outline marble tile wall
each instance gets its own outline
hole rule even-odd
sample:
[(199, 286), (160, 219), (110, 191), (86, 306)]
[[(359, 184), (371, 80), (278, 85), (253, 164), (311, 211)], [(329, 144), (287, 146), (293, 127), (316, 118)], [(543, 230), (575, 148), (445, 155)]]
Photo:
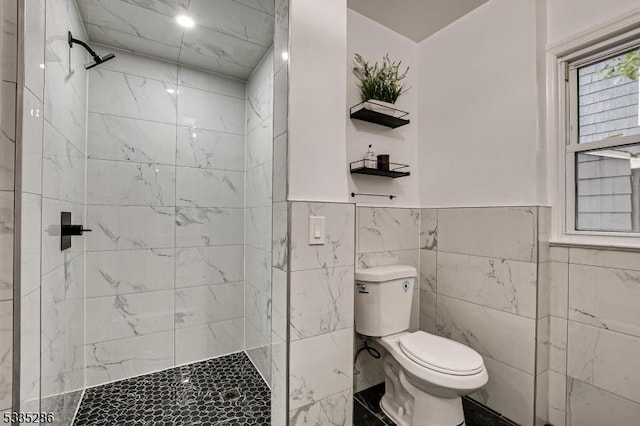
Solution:
[(271, 383), (271, 341), (272, 335), (271, 313), (272, 287), (271, 272), (272, 202), (273, 136), (273, 91), (274, 83), (273, 60), (273, 50), (269, 49), (247, 83), (246, 120), (246, 148), (245, 225), (245, 290), (244, 294), (245, 316), (245, 345), (248, 355), (267, 382)]
[(635, 424), (640, 416), (640, 379), (637, 373), (637, 360), (640, 354), (640, 252), (555, 246), (551, 250), (550, 275), (550, 334), (549, 357), (549, 395), (548, 400), (549, 422), (556, 426), (592, 426), (606, 424)]
[(482, 208), (423, 209), (420, 213), (420, 329), (450, 338), (470, 346), (483, 356), (489, 375), (489, 381), (486, 387), (470, 396), (522, 425), (532, 425), (534, 421), (534, 399), (537, 368), (536, 363), (538, 314), (537, 309), (539, 243), (544, 234), (539, 232), (538, 222), (542, 215), (537, 207), (494, 207)]
[(15, 146), (16, 88), (17, 40), (17, 25), (18, 19), (17, 0), (10, 0), (2, 2), (0, 14), (1, 19), (0, 24), (1, 63), (0, 76), (0, 191), (0, 377), (0, 413), (12, 410), (13, 334), (13, 280), (14, 208), (14, 197)]
[[(394, 264), (404, 264), (413, 266), (419, 270), (420, 264), (420, 210), (404, 208), (379, 208), (359, 206), (356, 210), (356, 239), (357, 243), (356, 250), (357, 268), (366, 268)], [(376, 360), (363, 351), (359, 357), (355, 366), (356, 371), (355, 380), (355, 393), (385, 381), (382, 367), (382, 358)], [(414, 331), (419, 329), (421, 288), (417, 279), (414, 289), (410, 331)], [(356, 334), (355, 339), (355, 350), (363, 346), (364, 340)], [(376, 347), (381, 353), (385, 352), (383, 348), (369, 340), (370, 345)]]
[(86, 345), (87, 381), (88, 386), (133, 376), (244, 349), (245, 159), (245, 83), (116, 50), (116, 58), (92, 70), (89, 83), (87, 160), (87, 223), (94, 231), (87, 239), (87, 340)]
[[(353, 323), (354, 253), (355, 208), (353, 204), (308, 202), (290, 202), (289, 274), (290, 278), (289, 361), (289, 424), (325, 424), (352, 425), (353, 363), (354, 328)], [(324, 216), (326, 221), (325, 245), (309, 245), (309, 216)]]

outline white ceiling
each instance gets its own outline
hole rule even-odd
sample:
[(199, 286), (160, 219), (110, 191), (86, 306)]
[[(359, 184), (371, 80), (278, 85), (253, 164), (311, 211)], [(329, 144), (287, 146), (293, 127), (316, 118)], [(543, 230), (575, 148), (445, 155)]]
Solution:
[(363, 0), (348, 0), (348, 7), (353, 10), (367, 17), (416, 42), (421, 41), (483, 4), (489, 0)]
[[(97, 43), (171, 61), (243, 80), (247, 80), (273, 42), (274, 12), (274, 0), (76, 0), (91, 42)], [(185, 29), (176, 23), (175, 18), (177, 14), (185, 14), (193, 18), (197, 25), (193, 28)]]

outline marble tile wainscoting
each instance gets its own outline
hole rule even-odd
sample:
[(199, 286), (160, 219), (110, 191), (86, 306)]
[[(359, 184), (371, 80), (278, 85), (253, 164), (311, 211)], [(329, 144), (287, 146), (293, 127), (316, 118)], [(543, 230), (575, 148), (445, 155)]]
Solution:
[[(89, 89), (87, 191), (87, 223), (94, 231), (87, 240), (87, 385), (91, 386), (233, 352), (244, 349), (244, 255), (245, 83), (153, 59), (116, 50), (116, 58), (91, 71)], [(97, 46), (99, 54), (107, 52)]]
[(633, 251), (554, 246), (551, 250), (550, 275), (550, 329), (548, 399), (549, 421), (555, 426), (587, 426), (637, 424), (640, 417), (640, 379), (637, 374), (640, 355), (640, 253)]
[(2, 9), (0, 27), (1, 58), (2, 63), (0, 89), (1, 114), (0, 119), (0, 254), (0, 323), (0, 415), (4, 412), (12, 409), (13, 361), (13, 345), (14, 259), (13, 255), (14, 243), (14, 194), (15, 147), (16, 133), (15, 128), (16, 106), (16, 80), (18, 15), (17, 0), (7, 0), (2, 2)]

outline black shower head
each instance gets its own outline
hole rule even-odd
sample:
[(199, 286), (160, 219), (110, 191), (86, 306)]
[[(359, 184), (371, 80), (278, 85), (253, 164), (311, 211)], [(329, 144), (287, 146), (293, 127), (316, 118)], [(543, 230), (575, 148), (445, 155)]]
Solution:
[(94, 61), (90, 62), (85, 65), (85, 69), (90, 69), (98, 65), (111, 59), (115, 58), (115, 56), (112, 52), (102, 56), (96, 55), (93, 57)]
[(68, 35), (68, 43), (70, 48), (72, 48), (74, 44), (78, 44), (85, 48), (93, 58), (93, 62), (88, 63), (85, 65), (85, 69), (90, 69), (102, 63), (114, 58), (116, 56), (112, 53), (107, 54), (100, 57), (93, 49), (90, 48), (88, 44), (80, 40), (74, 38), (69, 30)]

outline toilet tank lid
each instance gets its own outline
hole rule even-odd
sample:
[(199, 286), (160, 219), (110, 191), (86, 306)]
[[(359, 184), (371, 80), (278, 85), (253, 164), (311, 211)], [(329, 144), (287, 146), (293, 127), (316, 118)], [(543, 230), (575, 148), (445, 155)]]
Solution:
[(405, 278), (414, 278), (418, 275), (415, 267), (407, 265), (389, 265), (387, 266), (382, 266), (369, 268), (359, 269), (356, 270), (356, 280), (370, 282), (381, 282)]

